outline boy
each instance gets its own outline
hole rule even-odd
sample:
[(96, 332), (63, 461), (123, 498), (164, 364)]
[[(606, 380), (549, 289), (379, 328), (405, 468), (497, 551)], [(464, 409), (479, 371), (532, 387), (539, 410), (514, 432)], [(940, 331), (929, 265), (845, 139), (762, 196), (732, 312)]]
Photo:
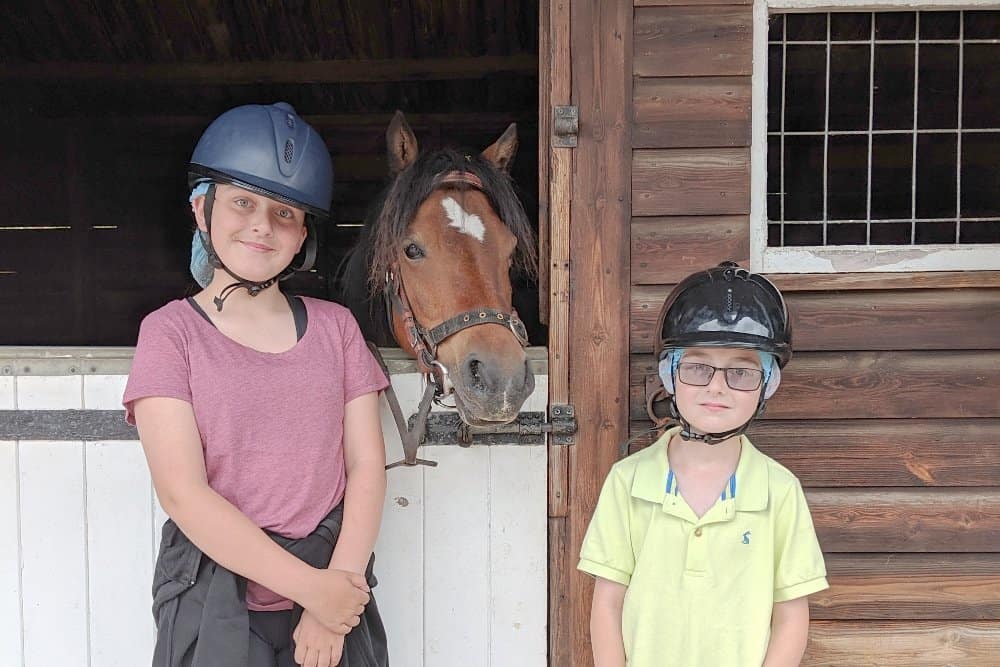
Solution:
[(781, 371), (791, 356), (790, 323), (781, 293), (766, 279), (728, 262), (685, 278), (668, 297), (660, 314), (659, 374), (670, 400), (670, 413), (679, 423), (651, 446), (617, 463), (607, 477), (582, 547), (578, 569), (597, 577), (591, 615), (591, 634), (596, 667), (624, 666), (759, 667), (798, 665), (805, 650), (809, 618), (807, 596), (828, 587), (824, 563), (801, 486), (792, 473), (756, 449), (743, 434), (778, 387)]

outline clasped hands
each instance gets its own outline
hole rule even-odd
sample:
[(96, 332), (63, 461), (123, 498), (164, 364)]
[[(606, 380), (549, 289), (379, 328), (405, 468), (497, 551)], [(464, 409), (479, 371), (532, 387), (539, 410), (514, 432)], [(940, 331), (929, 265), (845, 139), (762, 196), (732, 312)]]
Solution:
[(302, 604), (304, 609), (301, 620), (292, 634), (295, 645), (295, 662), (303, 667), (335, 667), (340, 661), (343, 649), (345, 636), (360, 623), (360, 617), (370, 599), (370, 590), (363, 574), (335, 569), (317, 569), (316, 588)]

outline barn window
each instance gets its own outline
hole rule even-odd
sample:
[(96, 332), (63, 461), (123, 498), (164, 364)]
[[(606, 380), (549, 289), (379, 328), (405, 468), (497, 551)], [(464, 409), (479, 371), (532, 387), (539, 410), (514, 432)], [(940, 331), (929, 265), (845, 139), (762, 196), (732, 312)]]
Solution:
[[(764, 248), (764, 270), (831, 270), (823, 258), (851, 250), (856, 256), (850, 270), (1000, 269), (1000, 107), (994, 97), (1000, 86), (1000, 11), (913, 11), (772, 13), (767, 20), (766, 180), (766, 233), (760, 228)], [(857, 253), (875, 255), (883, 258), (857, 263)], [(908, 252), (909, 257), (887, 253), (891, 249)]]

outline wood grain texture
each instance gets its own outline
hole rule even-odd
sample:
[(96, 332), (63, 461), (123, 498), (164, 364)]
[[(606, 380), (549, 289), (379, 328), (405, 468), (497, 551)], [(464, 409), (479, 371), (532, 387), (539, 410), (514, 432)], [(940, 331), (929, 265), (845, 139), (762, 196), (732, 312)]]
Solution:
[[(731, 259), (745, 265), (749, 264), (749, 217), (742, 215), (726, 216), (678, 216), (647, 218), (633, 218), (631, 228), (631, 280), (633, 285), (659, 285), (676, 283), (692, 273), (717, 264), (725, 259)], [(653, 298), (666, 294), (665, 288), (650, 288)], [(633, 304), (633, 322), (637, 314)], [(633, 287), (633, 303), (637, 292)]]
[[(547, 278), (539, 283), (541, 309), (545, 303), (549, 328), (549, 403), (566, 403), (569, 398), (569, 356), (570, 220), (573, 182), (572, 175), (573, 149), (551, 147), (551, 122), (553, 106), (570, 104), (572, 74), (571, 57), (570, 0), (540, 0), (540, 43), (546, 49), (539, 57), (548, 64), (549, 72), (540, 72), (542, 81), (548, 85), (540, 91), (545, 104), (540, 110), (539, 154), (540, 164), (540, 193), (546, 193), (547, 214), (540, 218), (540, 230), (547, 227), (546, 244), (540, 253), (541, 273)], [(569, 507), (569, 453), (566, 448), (550, 445), (548, 450), (548, 663), (560, 667), (572, 666), (572, 638), (574, 632), (570, 580), (575, 564), (571, 562)]]
[(750, 0), (634, 0), (632, 4), (636, 7), (654, 7), (677, 6), (712, 5), (747, 5), (752, 4)]
[[(791, 470), (805, 487), (975, 487), (995, 485), (1000, 478), (1000, 418), (987, 419), (938, 419), (762, 420), (753, 424), (748, 434), (756, 447)], [(652, 425), (647, 421), (632, 423), (631, 434), (637, 436), (629, 451), (634, 452), (648, 445), (657, 437), (657, 433), (645, 433)]]
[(568, 548), (569, 542), (569, 520), (566, 516), (550, 518), (548, 522), (549, 574), (548, 601), (549, 664), (553, 667), (571, 667), (573, 658), (572, 639), (573, 630), (570, 599), (571, 589), (570, 577), (575, 575), (575, 567), (571, 568), (572, 556)]
[[(812, 352), (796, 354), (783, 372), (781, 388), (768, 403), (763, 419), (847, 419), (928, 418), (986, 418), (998, 416), (1000, 403), (1000, 351), (940, 351), (932, 354), (917, 352)], [(633, 355), (631, 363), (631, 418), (637, 421), (646, 420), (645, 397), (645, 377), (655, 375), (656, 369), (651, 355)]]
[(816, 530), (825, 553), (898, 552), (941, 553), (976, 552), (1000, 553), (1000, 487), (969, 489), (808, 489), (806, 494)]
[(766, 274), (783, 292), (796, 291), (851, 290), (896, 290), (942, 288), (977, 288), (1000, 287), (1000, 271), (943, 271), (938, 272), (908, 273), (904, 272), (890, 273), (788, 274)]
[(632, 144), (634, 148), (702, 147), (723, 146), (750, 146), (750, 115), (751, 93), (750, 77), (692, 77), (688, 78), (637, 78), (634, 85)]
[(676, 76), (750, 76), (752, 68), (752, 12), (749, 6), (711, 6), (641, 7), (635, 9), (635, 47), (632, 73), (639, 77)]
[[(981, 289), (818, 292), (793, 292), (786, 295), (792, 326), (795, 351), (959, 350), (1000, 350), (1000, 289)], [(644, 277), (660, 266), (665, 276), (671, 277), (687, 269), (674, 270), (699, 251), (697, 241), (700, 218), (682, 220), (678, 231), (669, 217), (664, 225), (632, 225), (632, 263)], [(633, 353), (653, 351), (657, 315), (673, 285), (632, 287), (630, 313), (630, 346)], [(735, 219), (705, 219), (705, 249), (718, 255), (728, 244), (736, 253), (741, 250), (737, 224), (725, 224)], [(651, 249), (665, 246), (668, 253), (654, 253)]]
[(632, 214), (638, 216), (745, 214), (749, 213), (749, 150), (745, 148), (708, 148), (694, 149), (635, 150), (633, 154), (632, 175)]
[(829, 554), (826, 559), (830, 588), (810, 596), (811, 619), (861, 620), (907, 620), (923, 619), (1000, 620), (1000, 554), (898, 554), (894, 553), (856, 554)]
[(823, 621), (811, 622), (807, 649), (802, 663), (803, 667), (954, 667), (997, 667), (996, 659), (1000, 652), (1000, 624), (986, 621), (909, 621), (857, 622)]
[(580, 143), (575, 150), (572, 188), (570, 253), (572, 277), (570, 288), (569, 396), (578, 416), (577, 444), (570, 449), (570, 488), (569, 539), (564, 567), (568, 569), (569, 588), (571, 661), (564, 667), (584, 665), (590, 663), (589, 624), (592, 578), (575, 571), (576, 559), (605, 475), (615, 459), (614, 445), (628, 432), (628, 345), (621, 328), (628, 316), (630, 192), (632, 173), (630, 126), (632, 91), (632, 5), (591, 0), (572, 0), (571, 11), (573, 101), (580, 107)]

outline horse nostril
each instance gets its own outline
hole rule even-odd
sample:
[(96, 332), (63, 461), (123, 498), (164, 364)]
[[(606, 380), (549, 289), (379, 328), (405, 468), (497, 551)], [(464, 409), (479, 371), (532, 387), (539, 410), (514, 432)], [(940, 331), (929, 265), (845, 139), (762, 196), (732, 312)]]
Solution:
[(467, 372), (470, 386), (478, 390), (485, 390), (486, 388), (483, 373), (484, 370), (482, 362), (477, 359), (471, 359), (467, 364)]

